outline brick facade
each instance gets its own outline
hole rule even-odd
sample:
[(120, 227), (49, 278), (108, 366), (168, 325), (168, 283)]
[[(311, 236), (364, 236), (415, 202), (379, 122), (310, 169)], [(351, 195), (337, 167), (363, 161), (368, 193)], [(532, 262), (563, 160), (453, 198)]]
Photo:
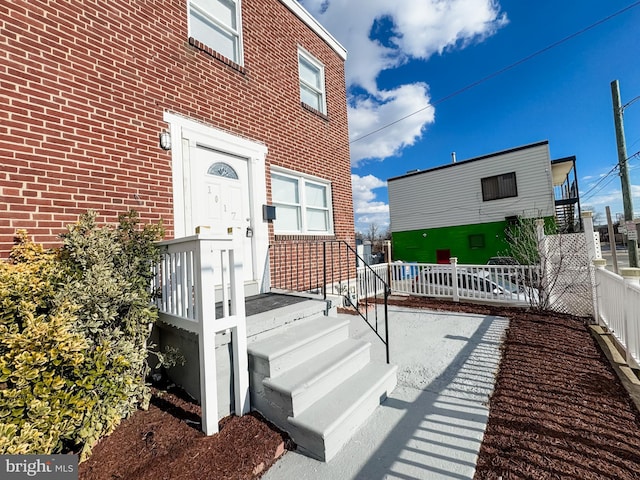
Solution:
[[(239, 66), (188, 38), (186, 1), (84, 0), (14, 0), (0, 4), (0, 228), (0, 256), (7, 257), (16, 230), (26, 228), (35, 241), (50, 246), (58, 243), (58, 234), (88, 209), (98, 210), (100, 222), (115, 222), (119, 213), (135, 208), (144, 221), (163, 221), (169, 238), (173, 236), (171, 153), (160, 149), (157, 136), (166, 126), (162, 113), (169, 111), (266, 145), (267, 195), (270, 201), (269, 168), (277, 165), (331, 181), (335, 237), (353, 242), (354, 232), (343, 58), (278, 0), (242, 0), (242, 13), (244, 64)], [(300, 45), (325, 65), (327, 112), (326, 116), (300, 105), (297, 52)]]

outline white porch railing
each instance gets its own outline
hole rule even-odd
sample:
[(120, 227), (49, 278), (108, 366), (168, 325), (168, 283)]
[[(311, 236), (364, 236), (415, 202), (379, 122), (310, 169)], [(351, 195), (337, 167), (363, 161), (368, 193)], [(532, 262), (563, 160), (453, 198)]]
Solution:
[[(154, 289), (161, 294), (156, 302), (159, 312), (159, 321), (196, 334), (198, 338), (202, 419), (202, 428), (207, 436), (218, 432), (217, 379), (215, 349), (215, 333), (230, 330), (233, 346), (233, 372), (236, 414), (242, 415), (250, 410), (245, 305), (242, 264), (242, 245), (231, 237), (217, 238), (201, 235), (184, 238), (160, 242), (162, 257), (155, 270)], [(222, 315), (216, 318), (216, 290), (221, 295)]]
[(640, 365), (640, 269), (628, 268), (621, 270), (622, 276), (606, 270), (604, 266), (606, 262), (598, 261), (594, 276), (595, 280), (597, 314), (596, 321), (607, 328), (626, 352), (626, 360), (628, 364)]

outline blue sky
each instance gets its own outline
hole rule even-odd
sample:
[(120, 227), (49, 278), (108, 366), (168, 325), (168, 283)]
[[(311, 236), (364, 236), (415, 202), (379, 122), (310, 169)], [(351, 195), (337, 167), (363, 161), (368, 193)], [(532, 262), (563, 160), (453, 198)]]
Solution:
[[(552, 159), (576, 155), (581, 204), (595, 210), (604, 221), (605, 206), (610, 206), (613, 214), (622, 213), (621, 183), (616, 171), (603, 178), (617, 163), (617, 155), (610, 83), (619, 80), (622, 105), (640, 96), (640, 3), (629, 0), (541, 0), (535, 3), (516, 0), (302, 0), (302, 4), (349, 50), (346, 68), (356, 229), (365, 233), (373, 222), (383, 232), (389, 223), (386, 180), (414, 169), (425, 169), (449, 163), (455, 150), (458, 161), (548, 139)], [(624, 121), (628, 157), (640, 151), (640, 99), (624, 110)], [(628, 161), (636, 217), (640, 215), (640, 152)], [(586, 29), (578, 35), (497, 75), (493, 75), (560, 41)], [(590, 29), (595, 24), (628, 7), (632, 8)], [(371, 133), (406, 116), (411, 116), (377, 132)], [(465, 88), (490, 76), (493, 77), (469, 89)]]

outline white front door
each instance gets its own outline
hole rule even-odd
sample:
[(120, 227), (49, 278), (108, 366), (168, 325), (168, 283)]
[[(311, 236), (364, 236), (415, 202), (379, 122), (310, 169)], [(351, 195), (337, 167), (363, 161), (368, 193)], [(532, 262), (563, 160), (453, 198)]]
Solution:
[(207, 146), (192, 141), (189, 150), (189, 157), (191, 188), (191, 225), (194, 234), (199, 226), (201, 232), (219, 236), (231, 235), (241, 238), (244, 246), (243, 253), (243, 267), (245, 283), (255, 280), (253, 237), (253, 222), (251, 216), (251, 198), (249, 190), (249, 167), (247, 159), (237, 157), (217, 151)]
[(251, 216), (251, 199), (249, 187), (249, 173), (248, 160), (220, 152), (197, 142), (190, 142), (189, 150), (191, 205), (191, 225), (194, 234), (198, 226), (202, 232), (218, 236), (233, 235), (243, 239), (243, 265), (245, 281), (255, 280), (254, 270), (253, 223)]
[(166, 111), (163, 118), (169, 126), (171, 138), (172, 182), (174, 209), (174, 236), (178, 238), (195, 235), (197, 226), (204, 227), (200, 230), (217, 236), (232, 233), (243, 240), (243, 264), (246, 296), (268, 290), (268, 256), (269, 234), (268, 223), (263, 218), (262, 210), (267, 201), (265, 161), (267, 153), (266, 145)]

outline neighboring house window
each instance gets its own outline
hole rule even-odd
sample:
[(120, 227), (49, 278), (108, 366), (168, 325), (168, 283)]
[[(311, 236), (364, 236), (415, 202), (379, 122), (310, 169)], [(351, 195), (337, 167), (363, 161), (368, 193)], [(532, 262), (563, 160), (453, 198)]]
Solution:
[(236, 63), (242, 65), (241, 33), (240, 28), (241, 23), (240, 16), (240, 0), (189, 0), (188, 4), (189, 12), (189, 36), (194, 38)]
[(324, 66), (310, 55), (302, 50), (298, 50), (298, 55), (301, 102), (326, 115), (325, 83), (324, 78)]
[(484, 234), (473, 234), (468, 236), (469, 246), (470, 249), (480, 249), (485, 247), (485, 238)]
[(277, 173), (272, 173), (272, 197), (276, 210), (276, 220), (274, 220), (274, 228), (277, 233), (314, 234), (332, 234), (330, 183), (308, 178), (300, 175)]
[(512, 197), (516, 197), (517, 193), (516, 176), (514, 171), (506, 174), (483, 178), (481, 179), (483, 200), (486, 201)]

